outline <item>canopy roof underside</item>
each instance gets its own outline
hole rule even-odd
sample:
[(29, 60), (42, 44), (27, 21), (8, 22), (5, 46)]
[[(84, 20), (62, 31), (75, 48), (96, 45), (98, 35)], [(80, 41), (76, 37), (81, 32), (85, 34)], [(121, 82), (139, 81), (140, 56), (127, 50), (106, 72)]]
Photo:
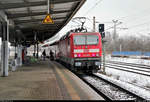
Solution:
[[(53, 36), (63, 28), (71, 19), (74, 15), (80, 8), (83, 4), (84, 4), (85, 0), (51, 0), (49, 1), (50, 5), (50, 14), (54, 23), (55, 24), (42, 24), (43, 19), (44, 19), (47, 14), (48, 8), (47, 4), (47, 0), (0, 0), (0, 10), (4, 11), (8, 18), (8, 19), (13, 21), (14, 23), (14, 28), (15, 30), (10, 31), (10, 42), (13, 43), (15, 39), (16, 40), (19, 40), (28, 42), (31, 44), (35, 43), (34, 42), (35, 37), (35, 33), (36, 35), (37, 40), (41, 42), (48, 39)], [(18, 29), (20, 34), (16, 34), (16, 31), (18, 31)]]

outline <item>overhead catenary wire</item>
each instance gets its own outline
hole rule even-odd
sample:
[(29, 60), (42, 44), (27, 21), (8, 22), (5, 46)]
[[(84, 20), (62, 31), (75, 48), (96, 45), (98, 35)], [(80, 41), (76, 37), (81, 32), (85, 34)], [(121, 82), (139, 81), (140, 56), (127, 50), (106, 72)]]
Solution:
[[(125, 21), (124, 19), (125, 24), (129, 24), (127, 25), (132, 24), (134, 23), (134, 24), (138, 23), (138, 21), (140, 21), (145, 22), (143, 21), (149, 22), (149, 20), (150, 15), (148, 16), (146, 16), (139, 18), (136, 19), (135, 17), (134, 20), (130, 21), (131, 20)], [(136, 24), (139, 25), (141, 24)], [(146, 19), (147, 17), (148, 19)], [(139, 23), (140, 23), (141, 22), (139, 22)]]
[[(131, 16), (130, 15), (119, 18), (119, 20), (122, 20), (126, 18), (128, 18), (133, 16), (134, 18), (131, 19), (126, 21), (125, 23), (131, 23), (131, 22), (135, 22), (135, 20), (141, 19), (141, 18), (145, 20), (144, 18), (149, 17), (150, 15), (148, 14), (148, 16), (142, 16), (142, 17), (139, 17), (139, 13), (140, 15), (143, 15), (143, 13), (140, 12), (144, 12), (145, 13), (145, 11), (149, 10), (150, 8), (147, 9), (145, 9), (141, 11), (133, 14)], [(150, 23), (150, 21), (146, 21), (145, 23), (137, 24), (136, 25), (133, 25), (128, 27), (129, 29), (133, 29), (137, 27), (140, 27)], [(133, 21), (132, 19), (134, 19)], [(145, 19), (148, 20), (148, 19)], [(137, 17), (138, 17), (138, 18)], [(132, 21), (131, 21), (132, 20)], [(141, 20), (140, 20), (141, 21)], [(143, 20), (142, 20), (143, 21)], [(130, 22), (129, 21), (130, 21)]]
[(146, 31), (150, 31), (150, 27), (148, 28), (146, 28), (138, 30), (137, 32)]
[[(130, 15), (125, 16), (118, 18), (118, 20), (124, 20), (124, 23), (128, 24), (127, 23), (135, 22), (135, 20), (138, 20), (138, 19), (144, 19), (139, 21), (146, 21), (146, 22), (140, 24), (133, 25), (128, 27), (130, 29), (134, 29), (134, 28), (141, 27), (147, 24), (150, 24), (150, 21), (146, 21), (146, 20), (149, 20), (149, 19), (145, 19), (147, 17), (148, 18), (149, 17), (149, 13), (148, 13), (148, 16), (146, 12), (149, 11), (150, 8), (147, 9), (145, 9), (139, 12), (137, 12)], [(142, 16), (141, 18), (139, 15), (147, 15), (147, 16)], [(130, 20), (128, 20), (124, 18), (131, 18)], [(135, 17), (133, 18), (133, 17)], [(136, 22), (136, 23), (138, 23)], [(146, 13), (146, 14), (145, 13)], [(132, 17), (132, 18), (131, 17)], [(134, 19), (134, 20), (133, 20)], [(144, 31), (144, 30), (143, 31)]]
[(141, 12), (146, 12), (144, 11), (150, 10), (150, 8), (146, 9), (145, 9), (139, 12), (137, 12), (133, 14), (125, 16), (118, 18), (118, 20), (123, 20), (125, 18), (131, 17), (137, 15), (138, 18), (140, 16), (138, 14), (142, 15)]
[[(94, 24), (93, 23), (89, 18), (85, 17), (85, 14), (86, 15), (92, 10), (101, 2), (104, 0), (97, 0), (95, 4), (89, 9), (88, 10), (84, 15), (83, 18), (84, 16), (88, 21), (89, 19), (90, 23)], [(73, 18), (72, 22), (79, 24), (78, 22), (74, 21), (74, 20)], [(85, 27), (89, 29), (89, 27), (83, 26)], [(91, 28), (90, 27), (90, 29), (91, 29)]]
[[(89, 9), (88, 10), (85, 14), (86, 15), (92, 11), (90, 10), (92, 10), (103, 0), (96, 0), (96, 3)], [(141, 12), (148, 10), (148, 9), (144, 10), (143, 10), (137, 13), (132, 14), (131, 16), (136, 16)], [(118, 20), (130, 17), (130, 15), (123, 17), (118, 19)], [(140, 24), (136, 25), (135, 25), (132, 27), (132, 26), (128, 27), (131, 29), (130, 27), (131, 27), (133, 28), (135, 26), (143, 26)], [(114, 27), (110, 27), (105, 30), (106, 31), (110, 29)], [(91, 23), (92, 23), (91, 19), (88, 18), (88, 19), (90, 22)], [(124, 23), (126, 23), (125, 21)], [(130, 23), (130, 22), (129, 21), (129, 23)], [(147, 24), (147, 23), (146, 22), (146, 24)]]
[(139, 24), (131, 26), (128, 27), (130, 28), (132, 28), (135, 27), (133, 28), (138, 27), (146, 24), (150, 24), (150, 21), (149, 21), (147, 22), (146, 22)]
[[(122, 20), (122, 19), (128, 18), (134, 16), (134, 17), (138, 17), (138, 14), (142, 15), (143, 13), (141, 13), (141, 12), (144, 12), (145, 13), (145, 11), (149, 10), (149, 8), (148, 9), (145, 9), (139, 12), (137, 12), (130, 15), (129, 15), (119, 18), (118, 20)], [(94, 6), (92, 6), (92, 8), (89, 9), (85, 14), (87, 14), (96, 7), (97, 4), (99, 4), (102, 0), (99, 1), (97, 0), (96, 3), (94, 4)], [(141, 24), (135, 25), (135, 26), (143, 26)], [(110, 27), (110, 29), (114, 27)], [(139, 19), (139, 18), (136, 18), (136, 19)], [(136, 20), (134, 19), (133, 21)], [(90, 21), (90, 18), (89, 21)], [(126, 23), (126, 22), (123, 22)], [(97, 1), (98, 1), (98, 2)], [(145, 16), (144, 16), (145, 17)], [(141, 18), (141, 17), (140, 18)], [(130, 22), (129, 23), (130, 23)], [(146, 23), (147, 24), (147, 23)], [(133, 27), (134, 27), (134, 26)], [(109, 29), (108, 30), (109, 30)]]
[[(100, 3), (104, 0), (97, 0), (95, 4), (89, 9), (88, 10), (84, 15), (85, 16), (86, 15), (92, 10)], [(97, 1), (98, 1), (98, 2), (97, 3)]]

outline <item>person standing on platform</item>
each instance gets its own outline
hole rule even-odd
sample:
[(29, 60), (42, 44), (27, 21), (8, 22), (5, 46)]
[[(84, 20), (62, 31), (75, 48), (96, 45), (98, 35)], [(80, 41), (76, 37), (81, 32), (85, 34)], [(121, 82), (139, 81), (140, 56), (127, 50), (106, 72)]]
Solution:
[(46, 54), (46, 53), (45, 48), (42, 54), (43, 55), (43, 59), (45, 62)]
[(54, 60), (54, 56), (52, 50), (50, 50), (50, 60)]

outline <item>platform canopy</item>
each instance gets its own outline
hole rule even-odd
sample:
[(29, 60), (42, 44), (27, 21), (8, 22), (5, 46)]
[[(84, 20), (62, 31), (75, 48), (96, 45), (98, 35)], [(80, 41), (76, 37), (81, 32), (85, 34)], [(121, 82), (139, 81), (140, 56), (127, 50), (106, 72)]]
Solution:
[(0, 0), (0, 10), (4, 11), (5, 13), (8, 17), (8, 19), (13, 21), (15, 26), (14, 25), (15, 30), (11, 29), (10, 30), (10, 42), (13, 43), (15, 38), (15, 40), (19, 40), (23, 42), (27, 42), (31, 44), (34, 44), (35, 40), (35, 34), (38, 41), (39, 42), (41, 42), (50, 38), (59, 32), (71, 19), (84, 3), (87, 0), (49, 0), (50, 6), (50, 14), (54, 23), (55, 24), (42, 24), (43, 19), (46, 17), (48, 9), (47, 0)]

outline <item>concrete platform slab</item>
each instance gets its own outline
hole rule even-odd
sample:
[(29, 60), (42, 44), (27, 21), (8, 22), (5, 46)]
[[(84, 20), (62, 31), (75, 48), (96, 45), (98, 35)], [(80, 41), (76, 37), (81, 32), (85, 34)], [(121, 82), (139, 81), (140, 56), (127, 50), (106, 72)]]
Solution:
[(19, 67), (16, 72), (10, 72), (8, 77), (0, 77), (0, 100), (102, 100), (104, 99), (95, 92), (88, 86), (76, 76), (64, 67), (58, 63), (57, 62), (43, 61), (39, 61), (38, 63), (26, 66)]

